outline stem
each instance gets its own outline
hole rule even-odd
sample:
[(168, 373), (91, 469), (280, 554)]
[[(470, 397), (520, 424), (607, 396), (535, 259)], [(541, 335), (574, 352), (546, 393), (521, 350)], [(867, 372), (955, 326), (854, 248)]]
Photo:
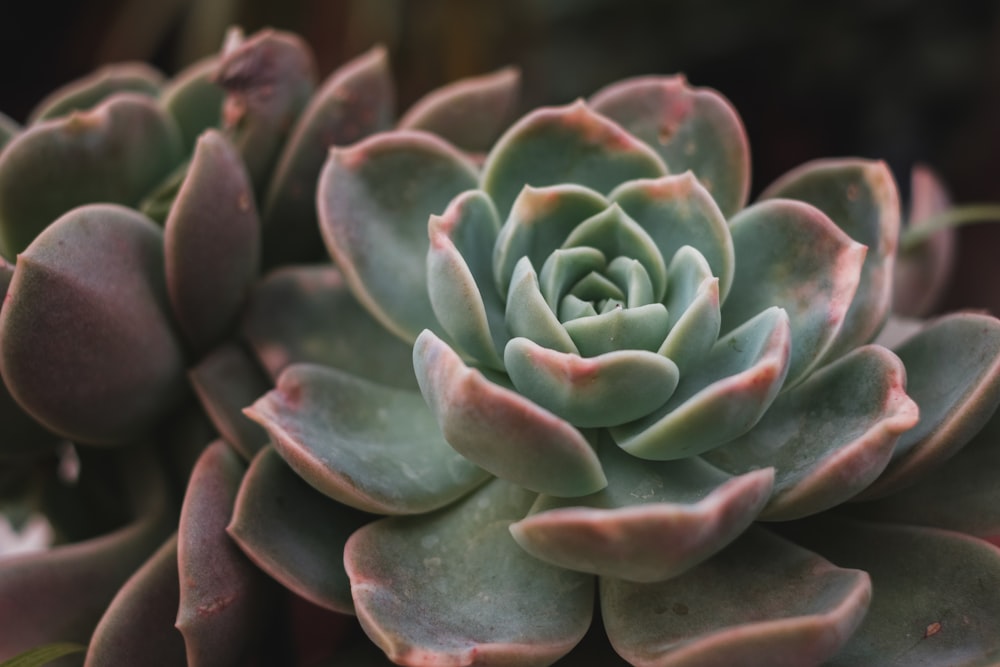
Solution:
[(955, 207), (933, 216), (916, 226), (909, 227), (902, 232), (900, 248), (904, 252), (909, 251), (927, 240), (936, 233), (944, 230), (966, 224), (981, 222), (1000, 221), (1000, 204), (974, 204)]

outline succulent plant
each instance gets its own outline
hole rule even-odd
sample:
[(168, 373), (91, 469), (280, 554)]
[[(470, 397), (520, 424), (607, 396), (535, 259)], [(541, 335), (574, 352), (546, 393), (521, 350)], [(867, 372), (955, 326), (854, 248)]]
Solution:
[[(778, 179), (750, 206), (749, 150), (741, 119), (723, 96), (675, 77), (645, 77), (613, 84), (586, 101), (532, 111), (508, 127), (517, 77), (510, 69), (433, 92), (393, 124), (385, 54), (376, 50), (343, 67), (315, 94), (307, 51), (289, 35), (267, 33), (226, 48), (221, 61), (204, 65), (228, 91), (203, 107), (183, 134), (162, 110), (186, 94), (113, 95), (94, 111), (40, 122), (16, 133), (0, 155), (0, 250), (7, 295), (0, 313), (0, 370), (12, 398), (5, 495), (47, 510), (65, 543), (41, 554), (0, 561), (0, 628), (0, 659), (50, 642), (87, 642), (87, 664), (306, 664), (303, 616), (328, 622), (337, 665), (778, 665), (993, 664), (1000, 655), (1000, 557), (994, 488), (1000, 373), (1000, 320), (969, 312), (909, 324), (890, 312), (926, 315), (924, 296), (947, 272), (947, 246), (917, 225), (948, 205), (931, 176), (919, 175), (906, 252), (897, 264), (901, 214), (896, 185), (885, 163), (855, 158), (811, 162)], [(71, 138), (108, 126), (127, 137), (86, 158)], [(55, 159), (72, 166), (59, 199), (34, 197)], [(75, 456), (81, 471), (69, 489), (57, 475)], [(155, 169), (143, 149), (154, 139), (167, 147)], [(354, 614), (365, 637), (344, 621)]]

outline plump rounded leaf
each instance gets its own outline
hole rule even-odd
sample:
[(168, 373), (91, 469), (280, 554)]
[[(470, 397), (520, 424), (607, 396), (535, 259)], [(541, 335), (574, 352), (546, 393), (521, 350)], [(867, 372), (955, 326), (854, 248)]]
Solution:
[(251, 463), (240, 487), (227, 531), (247, 556), (266, 573), (297, 595), (327, 609), (343, 613), (354, 613), (349, 581), (343, 567), (343, 547), (351, 533), (369, 520), (369, 516), (336, 502), (312, 488), (288, 466), (272, 446), (260, 452)]
[(592, 357), (582, 357), (545, 348), (525, 338), (514, 338), (506, 345), (504, 357), (505, 367), (517, 391), (529, 399), (579, 427), (587, 428), (619, 425), (643, 416), (664, 404), (677, 386), (679, 375), (676, 365), (667, 358), (653, 352), (632, 349), (609, 352)]
[(262, 613), (270, 605), (266, 595), (268, 581), (227, 535), (226, 526), (232, 513), (237, 492), (246, 469), (244, 463), (232, 448), (223, 441), (217, 440), (206, 448), (196, 464), (188, 483), (181, 511), (178, 533), (177, 564), (180, 574), (180, 598), (176, 613), (176, 626), (184, 636), (188, 667), (240, 664), (261, 629)]
[(189, 370), (188, 377), (204, 412), (223, 439), (248, 461), (268, 443), (267, 433), (257, 424), (246, 417), (242, 412), (243, 408), (271, 388), (271, 384), (256, 363), (242, 347), (234, 343), (226, 343), (210, 352), (195, 366)]
[(657, 352), (675, 361), (682, 374), (695, 367), (705, 358), (718, 339), (721, 323), (719, 279), (711, 275), (707, 262), (699, 252), (690, 246), (685, 246), (676, 252), (668, 269), (668, 291), (665, 301), (669, 316), (669, 332)]
[(500, 134), (512, 120), (516, 107), (520, 84), (520, 73), (516, 68), (508, 67), (489, 74), (460, 80), (433, 91), (416, 102), (398, 122), (399, 129), (414, 129), (428, 131), (444, 138), (463, 150), (475, 153), (488, 151)]
[(733, 218), (730, 225), (738, 263), (736, 269), (733, 289), (722, 311), (722, 332), (728, 331), (769, 306), (780, 306), (788, 312), (791, 327), (792, 353), (787, 382), (790, 387), (805, 377), (819, 364), (836, 340), (858, 286), (866, 253), (865, 247), (853, 241), (820, 210), (805, 203), (789, 200), (771, 200), (749, 207)]
[(412, 342), (422, 329), (437, 326), (427, 292), (428, 219), (431, 214), (441, 214), (454, 196), (476, 185), (475, 168), (456, 149), (433, 135), (412, 131), (397, 131), (379, 134), (348, 148), (332, 150), (320, 177), (318, 203), (321, 228), (327, 247), (357, 298), (383, 325), (407, 342)]
[(219, 63), (219, 57), (214, 55), (193, 63), (182, 70), (167, 82), (159, 96), (159, 103), (174, 119), (180, 131), (185, 152), (190, 152), (199, 136), (207, 129), (220, 126), (225, 91), (214, 82)]
[(592, 577), (544, 564), (521, 550), (508, 532), (508, 526), (526, 513), (534, 495), (503, 480), (495, 480), (457, 504), (430, 515), (415, 517), (395, 517), (378, 521), (355, 532), (346, 545), (345, 560), (359, 619), (368, 634), (395, 663), (405, 665), (518, 665), (543, 667), (569, 651), (582, 637), (590, 623), (593, 594)]
[(597, 92), (589, 103), (598, 112), (614, 120), (655, 149), (674, 173), (691, 170), (712, 195), (725, 216), (732, 216), (746, 204), (750, 185), (750, 158), (748, 141), (741, 119), (727, 99), (712, 89), (690, 87), (683, 76), (661, 77), (648, 76), (620, 81)]
[(316, 183), (330, 147), (349, 145), (373, 133), (391, 127), (395, 103), (395, 93), (385, 47), (377, 46), (334, 71), (310, 100), (281, 152), (262, 205), (264, 264), (270, 266), (285, 262), (318, 259), (323, 252), (316, 212)]
[(539, 187), (563, 183), (578, 184), (606, 194), (622, 182), (638, 178), (653, 178), (665, 175), (668, 171), (659, 156), (649, 147), (606, 118), (595, 113), (581, 101), (566, 106), (538, 109), (519, 120), (496, 143), (487, 158), (481, 178), (482, 188), (493, 198), (501, 217), (505, 217), (525, 185)]
[(793, 538), (844, 566), (861, 568), (870, 574), (875, 592), (869, 612), (858, 630), (839, 654), (826, 664), (832, 667), (880, 667), (884, 665), (947, 665), (951, 667), (970, 667), (993, 664), (1000, 653), (1000, 636), (997, 632), (995, 620), (1000, 614), (1000, 600), (995, 593), (1000, 585), (1000, 551), (995, 547), (975, 538), (947, 531), (907, 526), (880, 525), (829, 517), (824, 521), (812, 521), (797, 525), (800, 529), (793, 532)]
[(848, 158), (819, 160), (807, 163), (782, 176), (762, 193), (762, 198), (782, 197), (804, 201), (817, 207), (854, 240), (868, 247), (857, 289), (835, 341), (823, 357), (828, 361), (861, 344), (871, 341), (879, 331), (888, 315), (892, 296), (892, 283), (900, 226), (900, 207), (898, 191), (892, 173), (884, 162)]
[(570, 354), (578, 354), (579, 350), (543, 293), (540, 279), (528, 257), (522, 257), (518, 263), (510, 280), (506, 303), (505, 322), (511, 336), (525, 338), (549, 349)]
[(22, 251), (44, 228), (73, 207), (92, 202), (111, 202), (134, 206), (182, 160), (182, 148), (179, 132), (171, 118), (158, 108), (154, 100), (134, 94), (118, 94), (93, 109), (35, 125), (19, 134), (0, 154), (0, 253), (10, 259)]
[(560, 499), (542, 495), (533, 505), (530, 516), (512, 525), (511, 532), (521, 546), (536, 557), (562, 567), (630, 581), (661, 581), (678, 575), (720, 550), (746, 530), (768, 500), (774, 477), (773, 469), (759, 470), (734, 478), (696, 458), (651, 463), (628, 455), (611, 442), (601, 442), (600, 456), (609, 481), (607, 488), (583, 498)]
[(384, 514), (426, 512), (453, 501), (481, 483), (489, 476), (456, 453), (444, 440), (433, 415), (417, 392), (384, 387), (331, 368), (299, 363), (286, 369), (278, 379), (277, 388), (256, 401), (246, 413), (268, 430), (279, 453), (299, 475), (319, 491), (339, 501), (366, 511)]
[(838, 651), (863, 618), (872, 596), (872, 584), (864, 571), (842, 569), (812, 553), (759, 528), (753, 528), (726, 549), (680, 577), (658, 583), (640, 584), (607, 578), (600, 581), (601, 612), (612, 646), (633, 665), (640, 667), (774, 667), (809, 667), (823, 663)]
[(280, 151), (300, 114), (313, 94), (317, 78), (315, 61), (311, 50), (301, 38), (291, 33), (266, 29), (251, 36), (223, 54), (215, 79), (226, 92), (223, 110), (223, 128), (247, 165), (255, 191), (263, 191)]
[(905, 393), (906, 374), (900, 359), (884, 348), (872, 345), (860, 348), (818, 371), (803, 383), (779, 396), (759, 423), (745, 435), (706, 454), (708, 460), (735, 475), (753, 470), (763, 465), (775, 466), (776, 474), (774, 494), (760, 518), (771, 520), (789, 520), (813, 514), (844, 502), (868, 486), (887, 465), (900, 434), (913, 427), (919, 418), (917, 405)]
[(911, 483), (934, 468), (961, 448), (978, 432), (994, 412), (1000, 400), (1000, 321), (985, 314), (960, 313), (940, 318), (900, 345), (895, 351), (906, 367), (908, 379), (907, 391), (920, 408), (920, 422), (899, 438), (888, 467), (880, 478), (859, 497), (866, 499), (885, 496)]
[(35, 123), (66, 115), (74, 111), (88, 110), (112, 95), (121, 92), (130, 92), (156, 98), (164, 81), (163, 74), (146, 63), (138, 62), (124, 62), (104, 66), (84, 77), (60, 87), (45, 97), (32, 111), (29, 116), (29, 124)]
[[(128, 667), (139, 664), (155, 667), (181, 667), (186, 665), (184, 638), (173, 625), (178, 602), (179, 577), (177, 565), (177, 536), (173, 535), (128, 579), (111, 602), (94, 631), (87, 650), (85, 667)], [(72, 605), (72, 599), (63, 601)]]
[(213, 129), (200, 136), (185, 178), (166, 220), (164, 230), (165, 268), (168, 292), (178, 324), (195, 349), (203, 351), (220, 340), (232, 325), (252, 281), (258, 276), (260, 249), (260, 226), (248, 175), (239, 156), (223, 135)]
[(470, 190), (455, 198), (442, 216), (431, 215), (429, 222), (430, 249), (427, 258), (427, 282), (431, 305), (438, 321), (460, 350), (478, 363), (503, 371), (503, 365), (498, 352), (508, 339), (504, 319), (504, 305), (493, 280), (492, 269), (492, 254), (500, 224), (495, 208), (487, 196), (479, 190)]
[[(901, 247), (896, 263), (893, 278), (892, 311), (899, 316), (920, 317), (928, 315), (943, 295), (955, 261), (956, 231), (953, 227), (938, 231), (922, 241), (910, 247)], [(911, 186), (910, 203), (907, 222), (910, 230), (923, 228), (935, 216), (942, 213), (951, 206), (950, 197), (943, 184), (931, 169), (918, 164), (911, 172)]]
[(75, 209), (52, 224), (19, 258), (0, 318), (0, 369), (11, 393), (30, 414), (57, 433), (83, 442), (118, 443), (133, 438), (152, 426), (181, 396), (184, 386), (184, 362), (180, 345), (169, 322), (166, 290), (163, 281), (162, 232), (140, 213), (116, 205), (96, 204)]
[(685, 245), (692, 246), (705, 257), (713, 273), (720, 281), (720, 300), (725, 300), (731, 288), (735, 264), (733, 241), (723, 213), (703, 185), (689, 171), (682, 174), (655, 179), (642, 179), (624, 183), (611, 192), (610, 199), (619, 204), (652, 238), (666, 262), (671, 262), (677, 251)]
[(273, 380), (291, 363), (316, 363), (334, 367), (388, 386), (400, 388), (417, 388), (412, 371), (412, 348), (387, 331), (357, 302), (345, 283), (340, 271), (329, 265), (284, 267), (271, 272), (252, 287), (243, 316), (241, 332), (252, 348), (259, 362)]
[(671, 460), (699, 454), (731, 440), (753, 427), (775, 399), (788, 371), (790, 342), (788, 316), (779, 308), (770, 308), (717, 341), (704, 360), (683, 375), (677, 389), (666, 404), (643, 418), (612, 429), (611, 433), (618, 445), (635, 456), (655, 460)]
[(606, 480), (595, 452), (579, 431), (567, 422), (513, 391), (491, 382), (480, 372), (466, 366), (451, 348), (428, 330), (417, 339), (414, 349), (414, 365), (421, 391), (437, 418), (444, 436), (452, 447), (473, 462), (494, 474), (532, 490), (558, 496), (575, 496), (595, 492), (606, 485)]

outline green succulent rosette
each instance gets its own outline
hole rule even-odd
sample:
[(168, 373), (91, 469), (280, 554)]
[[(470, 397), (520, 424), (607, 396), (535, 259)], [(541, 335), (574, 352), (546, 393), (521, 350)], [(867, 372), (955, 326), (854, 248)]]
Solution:
[[(692, 88), (680, 77), (647, 77), (613, 85), (585, 102), (536, 110), (518, 120), (478, 163), (437, 135), (404, 130), (383, 133), (329, 154), (317, 193), (321, 229), (344, 289), (397, 341), (383, 348), (363, 344), (355, 350), (373, 360), (412, 346), (412, 369), (399, 367), (391, 383), (336, 365), (291, 364), (247, 413), (269, 431), (275, 456), (322, 495), (363, 512), (391, 515), (358, 528), (345, 542), (344, 607), (353, 609), (369, 637), (397, 664), (590, 664), (591, 648), (571, 652), (592, 625), (595, 595), (611, 647), (600, 664), (669, 665), (873, 664), (922, 647), (885, 629), (916, 626), (971, 589), (971, 578), (953, 586), (932, 575), (912, 596), (894, 570), (918, 551), (931, 562), (965, 553), (992, 582), (1000, 573), (1000, 555), (991, 545), (957, 533), (874, 522), (871, 512), (959, 451), (986, 422), (1000, 400), (1000, 322), (980, 314), (959, 314), (932, 321), (892, 350), (875, 341), (890, 315), (900, 219), (897, 188), (885, 164), (862, 159), (822, 160), (792, 171), (748, 206), (749, 156), (742, 123), (727, 101), (714, 91)], [(984, 624), (970, 623), (948, 644), (986, 656), (999, 648)], [(949, 664), (956, 654), (927, 644), (928, 664)]]

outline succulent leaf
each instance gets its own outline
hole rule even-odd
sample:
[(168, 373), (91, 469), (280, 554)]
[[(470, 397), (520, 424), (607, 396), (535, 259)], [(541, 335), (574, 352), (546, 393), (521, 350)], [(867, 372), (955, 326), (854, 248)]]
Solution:
[(939, 318), (900, 345), (895, 351), (906, 367), (908, 379), (907, 392), (920, 408), (920, 421), (900, 437), (886, 471), (858, 499), (871, 499), (887, 495), (906, 486), (956, 453), (982, 428), (1000, 403), (1000, 321), (985, 315), (970, 313), (959, 313)]
[(498, 352), (508, 340), (504, 319), (504, 305), (492, 279), (492, 249), (501, 225), (492, 202), (481, 191), (471, 190), (455, 198), (442, 216), (431, 215), (428, 227), (430, 247), (427, 257), (427, 284), (432, 308), (438, 321), (460, 350), (478, 363), (502, 371), (503, 364)]
[[(429, 214), (441, 214), (454, 196), (476, 185), (475, 168), (455, 148), (432, 135), (411, 131), (394, 131), (380, 134), (347, 148), (332, 150), (320, 177), (318, 189), (318, 205), (322, 231), (327, 247), (356, 296), (383, 325), (405, 341), (412, 342), (422, 329), (438, 327), (427, 293), (426, 257), (429, 246), (427, 227)], [(388, 272), (382, 260), (385, 252), (393, 257), (393, 270)]]
[(513, 119), (520, 86), (520, 73), (516, 68), (508, 67), (489, 74), (460, 80), (435, 90), (418, 100), (399, 121), (398, 128), (422, 130), (441, 136), (461, 149), (473, 153), (487, 152), (500, 134)]
[(609, 481), (607, 488), (583, 498), (562, 499), (540, 495), (527, 517), (511, 526), (511, 533), (524, 550), (548, 562), (571, 569), (629, 581), (659, 582), (677, 576), (720, 550), (746, 530), (768, 500), (774, 478), (773, 469), (758, 470), (733, 478), (697, 458), (651, 464), (628, 455), (611, 442), (603, 441), (598, 450)]
[(691, 170), (712, 195), (726, 218), (731, 217), (746, 204), (750, 186), (750, 158), (748, 142), (741, 119), (728, 100), (712, 89), (690, 87), (682, 76), (666, 77), (650, 76), (624, 80), (611, 85), (593, 95), (589, 103), (594, 110), (614, 120), (657, 151), (668, 167), (676, 174)]
[(417, 386), (412, 370), (412, 349), (380, 325), (357, 301), (347, 287), (340, 271), (329, 265), (283, 267), (272, 272), (253, 285), (242, 318), (241, 334), (246, 338), (260, 363), (272, 380), (276, 380), (283, 370), (292, 363), (316, 363), (334, 367), (387, 386), (413, 390)]
[(788, 315), (781, 309), (774, 306), (718, 340), (701, 363), (682, 376), (676, 390), (664, 406), (632, 422), (611, 429), (611, 434), (619, 446), (634, 456), (652, 460), (672, 460), (700, 454), (742, 435), (756, 424), (774, 400), (788, 372), (791, 342)]
[(720, 295), (719, 280), (713, 276), (703, 255), (690, 246), (684, 246), (675, 253), (668, 269), (668, 292), (664, 301), (669, 315), (668, 334), (657, 352), (674, 361), (683, 374), (707, 355), (717, 340), (721, 326)]
[(168, 216), (164, 228), (164, 249), (167, 290), (177, 323), (195, 349), (201, 352), (219, 342), (233, 324), (252, 281), (257, 277), (260, 260), (260, 226), (248, 175), (238, 154), (221, 133), (211, 129), (199, 138), (189, 168)]
[(21, 129), (17, 123), (4, 114), (0, 112), (0, 152), (2, 152), (4, 148), (8, 143)]
[[(184, 390), (184, 359), (170, 319), (163, 276), (162, 232), (151, 221), (134, 211), (116, 205), (96, 204), (74, 209), (51, 225), (20, 255), (0, 318), (0, 370), (13, 397), (34, 417), (54, 432), (83, 442), (117, 444), (139, 436), (172, 408)], [(88, 332), (82, 345), (79, 333)]]
[(268, 267), (291, 261), (310, 261), (320, 258), (322, 247), (316, 212), (316, 193), (317, 181), (330, 147), (352, 144), (373, 133), (391, 127), (394, 113), (395, 94), (385, 48), (377, 46), (334, 71), (311, 98), (283, 147), (262, 203), (264, 263)]
[(887, 465), (900, 434), (913, 427), (919, 419), (917, 406), (905, 392), (906, 374), (900, 359), (884, 348), (872, 345), (862, 347), (821, 369), (800, 385), (780, 395), (759, 423), (745, 435), (704, 455), (707, 460), (732, 474), (741, 474), (765, 465), (774, 466), (776, 473), (774, 493), (760, 518), (767, 520), (790, 520), (817, 513), (842, 503), (867, 487)]
[[(110, 202), (134, 206), (182, 160), (182, 148), (179, 132), (172, 119), (159, 109), (153, 99), (129, 92), (113, 96), (93, 109), (34, 125), (18, 135), (0, 154), (0, 254), (12, 260), (50, 223), (74, 207), (93, 202)], [(43, 198), (37, 192), (47, 192)]]
[(222, 118), (222, 109), (225, 98), (225, 91), (214, 82), (219, 66), (219, 56), (211, 56), (191, 64), (165, 83), (159, 95), (159, 104), (174, 120), (179, 128), (186, 154), (191, 151), (200, 135), (209, 128), (217, 128), (221, 126)]
[(294, 593), (321, 607), (343, 613), (353, 613), (350, 584), (343, 566), (344, 545), (352, 532), (369, 521), (369, 516), (333, 500), (314, 489), (288, 466), (273, 447), (267, 447), (253, 459), (240, 486), (227, 532), (248, 557), (266, 573)]
[[(526, 513), (535, 495), (503, 480), (494, 480), (460, 502), (436, 513), (418, 517), (394, 517), (377, 521), (355, 532), (346, 544), (345, 561), (361, 626), (394, 663), (408, 665), (446, 664), (467, 666), (500, 664), (546, 666), (571, 649), (584, 634), (590, 622), (593, 597), (592, 577), (545, 564), (524, 552), (511, 537), (507, 527)], [(482, 614), (482, 604), (488, 604), (491, 613)]]
[(425, 331), (418, 339), (414, 349), (414, 363), (421, 391), (436, 417), (446, 440), (458, 453), (497, 476), (518, 483), (531, 490), (559, 496), (576, 496), (594, 492), (606, 486), (606, 479), (594, 450), (579, 431), (569, 423), (515, 392), (492, 382), (477, 370), (467, 367), (453, 350), (431, 332)]
[(177, 534), (168, 538), (158, 550), (128, 579), (117, 593), (94, 630), (88, 647), (84, 667), (128, 667), (137, 663), (154, 667), (173, 667), (184, 663), (185, 649), (184, 639), (174, 626), (180, 584), (177, 563)]
[(994, 594), (1000, 584), (1000, 550), (980, 540), (948, 531), (910, 526), (871, 524), (828, 516), (823, 520), (815, 519), (792, 534), (796, 540), (847, 567), (861, 568), (870, 573), (875, 594), (868, 614), (842, 651), (827, 663), (833, 667), (891, 664), (970, 666), (992, 663), (1000, 652), (1000, 636), (996, 631), (995, 619), (1000, 612), (1000, 599)]
[(640, 178), (653, 178), (665, 175), (667, 170), (661, 159), (653, 150), (608, 119), (595, 113), (581, 100), (571, 105), (536, 110), (515, 123), (498, 141), (491, 151), (483, 168), (480, 186), (491, 196), (502, 218), (510, 212), (515, 200), (526, 184), (536, 188), (563, 183), (574, 183), (605, 194), (624, 181)]
[(278, 379), (277, 387), (245, 410), (248, 415), (267, 429), (278, 452), (299, 475), (315, 488), (330, 497), (361, 510), (383, 514), (427, 512), (457, 499), (486, 480), (487, 474), (456, 453), (443, 438), (434, 417), (418, 392), (384, 387), (330, 368), (298, 363), (286, 369)]
[[(508, 286), (505, 317), (508, 332), (514, 337), (523, 337), (549, 349), (570, 354), (579, 352), (573, 340), (552, 308), (542, 289), (540, 279), (528, 257), (524, 257), (518, 262)], [(603, 265), (603, 255), (596, 260)], [(595, 254), (600, 255), (599, 251), (594, 250)]]
[(84, 77), (58, 88), (43, 99), (29, 115), (29, 125), (67, 115), (74, 111), (86, 111), (96, 106), (114, 94), (124, 92), (139, 94), (153, 98), (157, 97), (164, 82), (163, 74), (146, 63), (140, 62), (124, 62), (104, 66)]
[(836, 340), (858, 286), (866, 251), (865, 247), (853, 241), (820, 210), (808, 204), (790, 200), (777, 199), (758, 203), (739, 213), (729, 222), (738, 261), (731, 296), (722, 310), (722, 332), (727, 332), (768, 306), (781, 306), (789, 314), (792, 342), (791, 360), (786, 382), (789, 387), (800, 381), (820, 364)]
[(187, 663), (190, 667), (238, 664), (243, 660), (261, 629), (264, 609), (271, 607), (267, 598), (268, 582), (225, 532), (246, 467), (234, 450), (222, 440), (217, 440), (206, 448), (196, 464), (187, 486), (179, 521), (176, 563), (180, 573), (179, 602), (176, 608), (176, 626), (183, 636), (186, 649)]
[(806, 163), (783, 176), (765, 190), (761, 198), (789, 198), (804, 201), (817, 207), (854, 240), (868, 247), (857, 289), (834, 343), (825, 353), (824, 360), (829, 361), (856, 346), (873, 340), (888, 316), (892, 295), (892, 283), (900, 226), (900, 204), (895, 180), (885, 163), (858, 159), (827, 159)]
[(753, 667), (807, 667), (820, 664), (835, 655), (865, 615), (873, 592), (869, 576), (860, 570), (843, 569), (798, 546), (753, 526), (728, 548), (679, 577), (656, 583), (633, 583), (611, 578), (602, 578), (600, 588), (601, 611), (611, 644), (630, 664), (645, 667), (692, 667), (734, 665)]

